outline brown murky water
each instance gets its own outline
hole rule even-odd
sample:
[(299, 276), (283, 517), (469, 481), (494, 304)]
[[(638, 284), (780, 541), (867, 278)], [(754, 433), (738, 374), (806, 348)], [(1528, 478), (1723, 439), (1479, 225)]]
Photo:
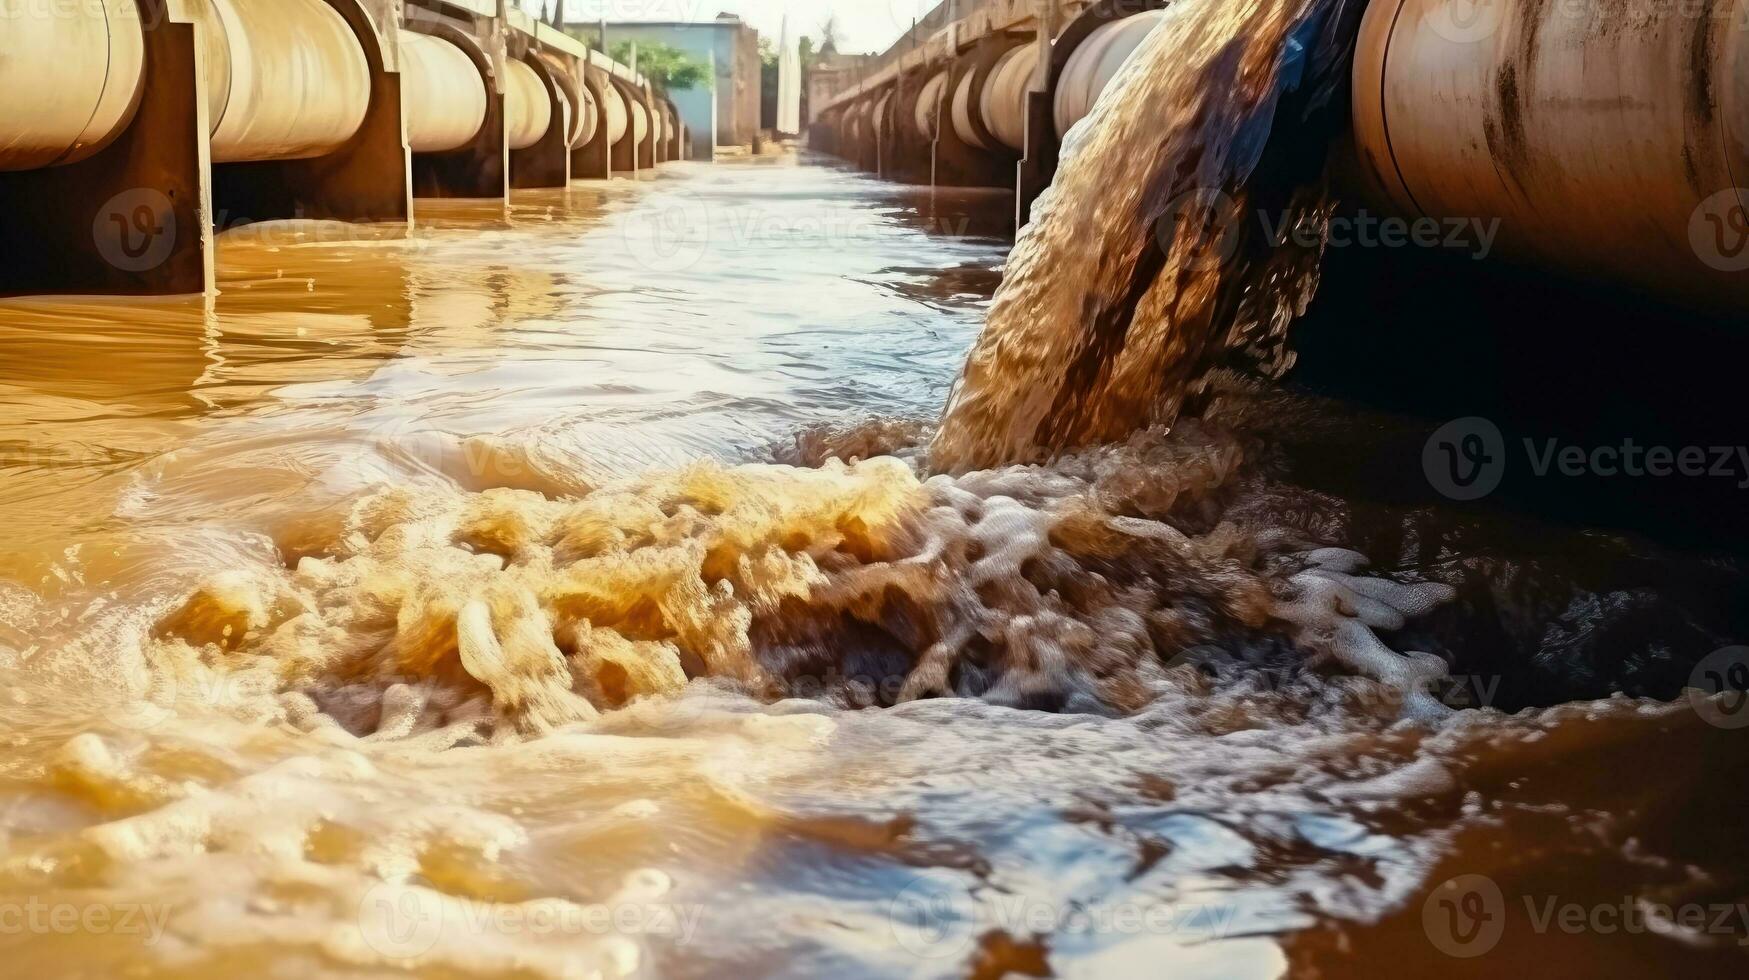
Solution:
[[(987, 311), (1005, 245), (976, 235), (980, 202), (926, 204), (833, 168), (769, 162), (676, 168), (657, 181), (520, 198), (510, 211), (428, 207), (414, 239), (363, 244), (252, 235), (221, 244), (222, 296), (202, 305), (22, 302), (0, 305), (0, 509), (10, 540), (0, 556), (0, 948), (20, 975), (768, 976), (1478, 975), (1531, 966), (1575, 976), (1741, 972), (1744, 907), (1744, 742), (1725, 701), (1587, 701), (1514, 715), (1452, 707), (1489, 700), (1488, 675), (1463, 673), (1474, 596), (1526, 575), (1444, 514), (1332, 492), (1314, 464), (1349, 426), (1386, 423), (1315, 400), (1221, 380), (1205, 418), (1053, 463), (939, 477), (925, 463), (934, 419)], [(1546, 903), (1651, 910), (1655, 931), (1537, 926)], [(1606, 535), (1573, 552), (1586, 565), (1637, 547)], [(1608, 596), (1607, 587), (1549, 571), (1550, 593)]]

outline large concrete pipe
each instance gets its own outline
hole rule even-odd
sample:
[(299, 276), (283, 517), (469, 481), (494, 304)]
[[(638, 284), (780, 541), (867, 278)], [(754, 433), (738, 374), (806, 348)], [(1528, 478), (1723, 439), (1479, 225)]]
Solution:
[(935, 141), (937, 134), (937, 127), (943, 93), (949, 81), (949, 72), (942, 71), (931, 78), (922, 88), (915, 109), (914, 122), (920, 136), (926, 140)]
[(1009, 50), (998, 61), (992, 70), (981, 97), (981, 114), (986, 129), (1005, 146), (1015, 152), (1025, 152), (1027, 97), (1032, 89), (1039, 63), (1040, 49), (1038, 43), (1028, 43)]
[(893, 91), (889, 89), (873, 106), (870, 117), (871, 132), (878, 136), (883, 135), (883, 129), (889, 116), (889, 111), (893, 98)]
[(854, 157), (855, 149), (858, 139), (858, 117), (860, 109), (860, 104), (853, 104), (844, 110), (843, 117), (843, 145), (840, 155), (849, 158)]
[(604, 99), (601, 116), (601, 123), (607, 143), (610, 147), (619, 144), (624, 138), (630, 124), (630, 112), (625, 97), (616, 84), (605, 83), (602, 90)]
[(972, 109), (972, 89), (976, 73), (968, 70), (963, 75), (954, 93), (951, 103), (951, 117), (955, 132), (964, 143), (975, 148), (986, 150), (990, 149), (979, 135), (971, 117)]
[(1749, 180), (1749, 48), (1744, 39), (1742, 0), (1637, 7), (1631, 30), (1594, 6), (1506, 0), (1476, 8), (1481, 20), (1456, 22), (1442, 0), (1374, 0), (1363, 21), (1354, 72), (1354, 129), (1362, 169), (1395, 209), (1410, 217), (1498, 219), (1500, 248), (1522, 259), (1591, 277), (1633, 283), (1682, 301), (1740, 304), (1749, 293), (1749, 220), (1740, 188)]
[(545, 136), (552, 123), (553, 111), (546, 84), (534, 68), (519, 59), (511, 58), (506, 60), (505, 96), (506, 138), (512, 150), (521, 150), (532, 146)]
[(875, 134), (875, 102), (871, 99), (864, 99), (858, 103), (854, 111), (855, 115), (859, 152), (866, 147), (872, 147)]
[(1156, 27), (1176, 14), (1185, 4), (1181, 2), (1160, 10), (1153, 10), (1104, 24), (1087, 37), (1086, 41), (1074, 51), (1062, 72), (1055, 99), (1054, 116), (1059, 136), (1066, 136), (1070, 129), (1090, 113), (1103, 92)]
[(596, 109), (593, 97), (560, 59), (543, 56), (540, 61), (548, 71), (566, 111), (565, 117), (568, 121), (567, 148), (575, 149), (585, 145), (592, 139), (596, 122)]
[(208, 92), (212, 158), (215, 163), (299, 159), (325, 155), (350, 140), (359, 131), (369, 107), (371, 85), (369, 64), (358, 39), (344, 18), (324, 0), (202, 0), (193, 7), (200, 24)]
[(77, 162), (100, 151), (129, 125), (139, 104), (145, 55), (139, 12), (133, 0), (105, 0), (67, 5), (52, 15), (43, 13), (6, 18), (0, 34), (0, 92), (10, 93), (0, 126), (0, 171), (24, 170)]
[(577, 91), (579, 103), (575, 110), (574, 125), (570, 144), (572, 149), (581, 148), (593, 140), (600, 124), (601, 112), (594, 95), (587, 87), (578, 86)]
[(641, 146), (650, 136), (651, 122), (649, 111), (641, 100), (634, 99), (630, 101), (633, 139), (636, 144)]
[(404, 30), (399, 32), (400, 44), (403, 106), (410, 147), (416, 153), (448, 152), (472, 142), (484, 124), (488, 105), (485, 80), (473, 61), (458, 46), (439, 38)]

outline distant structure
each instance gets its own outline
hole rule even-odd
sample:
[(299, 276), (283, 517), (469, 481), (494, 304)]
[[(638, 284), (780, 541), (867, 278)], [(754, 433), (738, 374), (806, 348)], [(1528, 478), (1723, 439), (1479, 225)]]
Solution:
[(840, 54), (829, 38), (817, 55), (813, 66), (807, 74), (806, 85), (808, 113), (808, 121), (811, 125), (817, 118), (820, 109), (828, 104), (834, 96), (859, 84), (865, 77), (878, 69), (880, 56), (868, 54)]
[[(840, 54), (830, 40), (821, 49), (816, 63), (808, 73), (806, 84), (808, 121), (811, 125), (832, 97), (858, 84), (916, 48), (950, 24), (986, 9), (1015, 5), (1016, 0), (939, 0), (931, 9), (915, 18), (915, 23), (887, 51), (876, 54)], [(893, 11), (899, 13), (898, 0), (893, 0)], [(1092, 0), (1080, 0), (1083, 7)]]
[[(693, 159), (710, 160), (718, 147), (752, 147), (759, 129), (762, 87), (759, 33), (735, 15), (725, 13), (708, 22), (610, 22), (605, 25), (608, 48), (625, 41), (666, 44), (715, 67), (715, 91), (683, 90), (667, 92), (693, 136)], [(598, 21), (567, 20), (566, 30), (593, 40), (601, 25)]]
[(777, 98), (776, 129), (779, 134), (796, 135), (801, 133), (801, 114), (802, 92), (801, 62), (798, 42), (791, 32), (788, 13), (783, 18), (782, 34), (778, 52), (779, 64), (779, 80)]

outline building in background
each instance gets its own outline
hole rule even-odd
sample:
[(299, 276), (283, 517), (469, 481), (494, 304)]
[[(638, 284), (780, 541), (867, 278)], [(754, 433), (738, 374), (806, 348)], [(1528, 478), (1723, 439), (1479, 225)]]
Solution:
[[(693, 159), (710, 160), (717, 147), (751, 147), (760, 127), (762, 79), (758, 32), (734, 15), (723, 14), (708, 22), (625, 22), (605, 24), (607, 49), (626, 41), (666, 44), (687, 54), (701, 63), (715, 65), (715, 87), (713, 91), (683, 90), (668, 92), (693, 137)], [(566, 31), (593, 43), (598, 42), (599, 22), (567, 22)]]

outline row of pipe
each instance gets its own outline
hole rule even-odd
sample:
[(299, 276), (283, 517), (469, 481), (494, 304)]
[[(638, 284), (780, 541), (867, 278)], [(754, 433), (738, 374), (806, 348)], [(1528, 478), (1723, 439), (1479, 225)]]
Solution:
[[(1333, 158), (1339, 183), (1352, 202), (1410, 221), (1498, 223), (1498, 249), (1518, 262), (1627, 285), (1679, 302), (1736, 309), (1749, 299), (1749, 94), (1749, 43), (1743, 39), (1749, 0), (1637, 5), (1631, 29), (1595, 5), (1501, 0), (1455, 16), (1450, 0), (1371, 0), (1362, 18), (1353, 66), (1352, 137)], [(988, 43), (961, 30), (947, 56), (917, 64), (826, 106), (813, 134), (816, 147), (908, 180), (933, 180), (945, 135), (994, 164), (985, 171), (1005, 185), (1015, 163), (1042, 148), (1054, 157), (1062, 140), (1087, 116), (1153, 31), (1204, 0), (1138, 3), (1102, 0), (1065, 25), (1047, 45), (1022, 35), (988, 67)], [(1028, 133), (1029, 99), (1039, 91), (1049, 104), (1049, 133)]]
[[(326, 155), (353, 138), (364, 121), (371, 100), (370, 65), (353, 29), (328, 0), (193, 0), (186, 8), (198, 26), (213, 163), (306, 159)], [(146, 70), (141, 8), (135, 0), (99, 0), (47, 14), (8, 19), (0, 61), (0, 91), (33, 93), (30, 99), (13, 99), (0, 126), (0, 171), (28, 170), (79, 162), (99, 152), (129, 124), (139, 104)], [(488, 111), (487, 81), (468, 54), (450, 40), (402, 28), (397, 31), (407, 141), (413, 153), (440, 153), (469, 144), (485, 124)], [(656, 119), (645, 105), (607, 84), (602, 107), (590, 90), (555, 68), (556, 95), (570, 127), (566, 142), (573, 150), (590, 142), (604, 125), (610, 144), (623, 140), (629, 130), (641, 144), (655, 127), (659, 140), (673, 141), (679, 124), (671, 107), (663, 104)], [(554, 102), (541, 71), (514, 56), (503, 61), (506, 129), (509, 148), (521, 151), (541, 141), (555, 123)]]
[[(1027, 100), (1036, 83), (1043, 50), (1034, 40), (1009, 47), (979, 85), (979, 73), (962, 72), (951, 94), (946, 90), (952, 81), (952, 66), (929, 66), (927, 79), (901, 120), (914, 126), (916, 134), (927, 142), (937, 138), (937, 126), (945, 119), (961, 142), (986, 152), (1017, 154), (1026, 151)], [(1093, 31), (1068, 58), (1055, 91), (1053, 117), (1057, 138), (1062, 138), (1091, 111), (1098, 98), (1155, 27), (1173, 15), (1176, 5), (1111, 21)], [(836, 109), (827, 119), (851, 148), (877, 138), (877, 128), (886, 125), (897, 86), (890, 86)]]
[(0, 296), (56, 294), (176, 296), (209, 293), (216, 287), (215, 233), (249, 223), (295, 220), (411, 226), (417, 198), (507, 199), (513, 189), (565, 188), (575, 179), (634, 174), (689, 155), (689, 140), (674, 106), (633, 70), (508, 6), (433, 0), (97, 0), (45, 4), (0, 0), (0, 208), (8, 215), (0, 227)]
[[(188, 7), (199, 25), (213, 161), (219, 163), (318, 156), (349, 140), (362, 124), (370, 98), (369, 69), (364, 52), (346, 21), (324, 0), (199, 0)], [(11, 99), (0, 135), (0, 170), (23, 170), (80, 162), (104, 148), (134, 118), (144, 82), (145, 50), (140, 8), (134, 0), (105, 0), (7, 20), (5, 57), (0, 57), (0, 90), (34, 96)]]

